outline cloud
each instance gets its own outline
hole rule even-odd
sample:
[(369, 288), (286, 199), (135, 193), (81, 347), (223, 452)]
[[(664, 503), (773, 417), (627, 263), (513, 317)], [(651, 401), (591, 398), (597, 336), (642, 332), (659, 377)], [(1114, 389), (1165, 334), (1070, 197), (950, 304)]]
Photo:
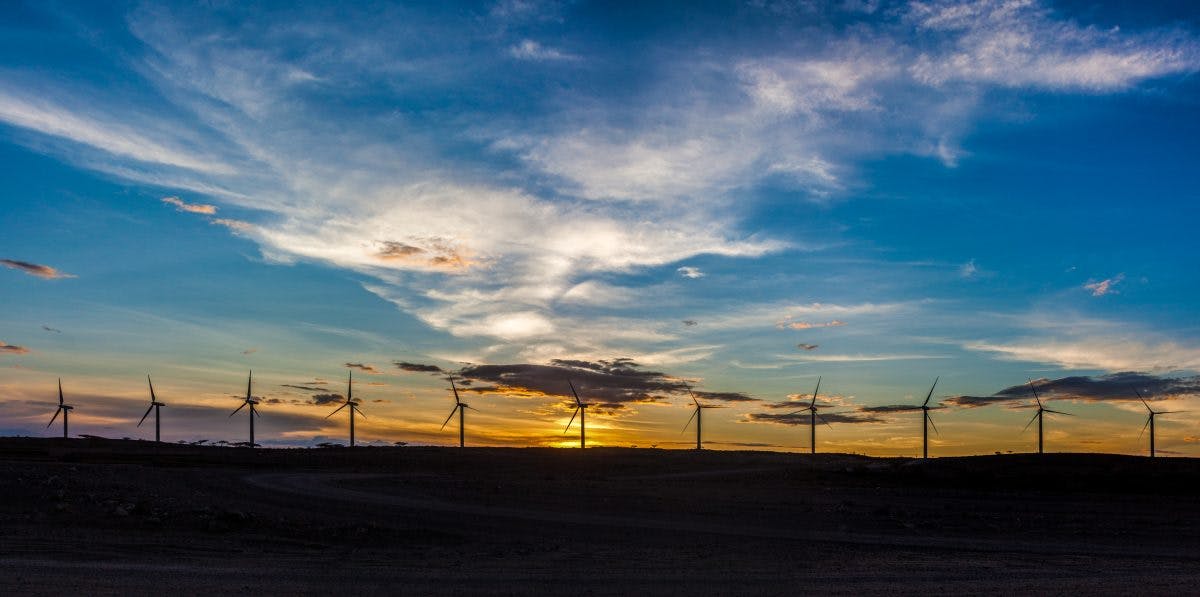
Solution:
[[(895, 405), (863, 406), (858, 408), (859, 412), (868, 413), (890, 414), (895, 413), (922, 412), (923, 408), (918, 404), (913, 405)], [(947, 407), (940, 405), (930, 406), (930, 410), (943, 409)]]
[(342, 395), (334, 393), (323, 393), (312, 395), (309, 404), (320, 406), (326, 406), (338, 404), (345, 401), (345, 397)]
[[(554, 359), (547, 365), (525, 364), (468, 366), (459, 372), (465, 390), (480, 393), (492, 393), (526, 397), (552, 397), (573, 399), (568, 381), (573, 383), (582, 400), (600, 403), (607, 409), (616, 410), (629, 403), (662, 402), (673, 396), (687, 396), (688, 389), (683, 380), (661, 372), (643, 369), (638, 363), (626, 358), (592, 361), (573, 359)], [(728, 402), (741, 402), (757, 400), (742, 393), (695, 391), (697, 397)]]
[(304, 391), (321, 392), (325, 392), (328, 390), (326, 388), (318, 387), (314, 387), (311, 385), (287, 384), (281, 384), (280, 387), (284, 387), (302, 390)]
[(50, 327), (46, 325), (42, 325), (41, 328), (46, 331), (54, 333), (62, 333), (62, 331), (58, 329)]
[[(811, 422), (809, 413), (750, 413), (745, 416), (744, 422), (769, 423), (793, 426), (800, 425), (808, 426)], [(885, 423), (884, 419), (872, 416), (862, 416), (846, 413), (818, 413), (817, 425), (823, 420), (828, 423), (846, 423), (850, 424), (869, 423)]]
[(697, 390), (693, 392), (699, 400), (713, 400), (725, 402), (756, 402), (761, 400), (740, 392), (717, 392), (699, 391)]
[[(1115, 401), (1138, 402), (1137, 391), (1148, 399), (1175, 399), (1186, 396), (1200, 395), (1200, 376), (1186, 377), (1165, 377), (1135, 372), (1121, 372), (1099, 376), (1071, 376), (1055, 379), (1039, 379), (1032, 382), (1042, 400), (1080, 400), (1090, 402)], [(1033, 392), (1028, 384), (1021, 384), (1002, 389), (990, 396), (957, 396), (946, 399), (943, 403), (955, 406), (972, 407), (1019, 402), (1033, 402)]]
[(682, 322), (685, 327), (693, 327), (699, 324), (696, 320), (688, 319), (682, 320)]
[(162, 198), (161, 202), (176, 206), (177, 211), (197, 214), (208, 215), (214, 215), (217, 211), (217, 206), (206, 204), (190, 204), (183, 201), (176, 196)]
[(961, 277), (969, 279), (978, 276), (979, 270), (974, 259), (973, 258), (959, 267), (959, 274)]
[(943, 355), (913, 354), (796, 354), (787, 354), (777, 357), (785, 360), (807, 362), (845, 362), (849, 363), (860, 362), (894, 361), (915, 360), (946, 359), (951, 357)]
[(403, 371), (414, 372), (443, 373), (443, 369), (440, 367), (435, 365), (414, 363), (399, 361), (394, 361), (394, 365)]
[(1082, 287), (1092, 292), (1092, 296), (1104, 296), (1111, 293), (1117, 293), (1114, 287), (1124, 279), (1124, 274), (1122, 273), (1113, 277), (1097, 282), (1089, 282)]
[(798, 330), (833, 327), (839, 327), (847, 324), (839, 320), (832, 320), (832, 321), (821, 323), (817, 323), (802, 321), (781, 321), (775, 325), (780, 329), (793, 329)]
[(698, 268), (690, 266), (680, 266), (676, 271), (682, 276), (691, 279), (697, 279), (705, 276), (705, 274)]
[(1179, 370), (1200, 371), (1200, 348), (1181, 345), (1172, 341), (1148, 343), (1142, 338), (1135, 339), (1123, 336), (1090, 335), (1076, 339), (1043, 339), (1037, 338), (1003, 344), (978, 341), (965, 343), (963, 347), (969, 350), (989, 352), (1004, 360), (1023, 361), (1051, 364), (1069, 369), (1098, 369), (1113, 372), (1136, 370), (1145, 371), (1170, 371)]
[(31, 275), (46, 279), (51, 279), (74, 278), (75, 276), (61, 272), (52, 267), (23, 261), (8, 259), (0, 259), (0, 265), (13, 269), (24, 272)]
[(811, 351), (816, 349), (820, 346), (815, 344), (799, 343), (801, 344), (797, 344), (797, 348), (807, 351)]
[(348, 362), (343, 365), (348, 368), (358, 369), (366, 373), (373, 375), (379, 375), (383, 373), (370, 364), (360, 363), (352, 363)]
[(977, 0), (966, 3), (948, 0), (911, 3), (906, 18), (916, 26), (920, 34), (934, 40), (935, 49), (921, 52), (908, 70), (915, 80), (928, 85), (939, 86), (955, 83), (991, 84), (1007, 87), (1032, 87), (1067, 91), (1076, 90), (1100, 92), (1124, 89), (1143, 80), (1181, 72), (1195, 72), (1197, 64), (1196, 42), (1186, 34), (1168, 30), (1128, 34), (1116, 28), (1104, 30), (1056, 19), (1054, 12), (1037, 2), (1025, 0)]
[(28, 348), (20, 346), (8, 344), (0, 340), (0, 354), (25, 354), (31, 352)]
[(579, 58), (571, 54), (565, 53), (556, 49), (547, 47), (534, 40), (525, 39), (509, 48), (509, 54), (513, 57), (521, 60), (536, 61), (569, 61), (576, 60)]
[[(57, 104), (44, 98), (21, 97), (0, 86), (0, 121), (49, 136), (64, 139), (118, 156), (146, 163), (162, 165), (211, 174), (231, 174), (233, 167), (211, 158), (193, 155), (172, 145), (176, 145), (174, 141), (160, 142), (120, 121), (119, 109), (94, 108), (79, 104), (68, 106)], [(136, 122), (150, 129), (144, 116)], [(88, 101), (95, 101), (95, 96), (91, 96)], [(26, 93), (35, 93), (31, 88)]]

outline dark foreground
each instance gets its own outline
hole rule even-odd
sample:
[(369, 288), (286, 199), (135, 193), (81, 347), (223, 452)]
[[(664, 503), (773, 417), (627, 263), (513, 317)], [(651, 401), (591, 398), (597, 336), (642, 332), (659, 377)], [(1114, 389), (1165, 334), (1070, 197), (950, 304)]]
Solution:
[(0, 594), (363, 594), (657, 594), (940, 593), (1034, 593), (1143, 594), (1194, 593), (1200, 580), (1200, 461), (1098, 455), (994, 456), (919, 461), (834, 455), (636, 450), (373, 448), (309, 450), (257, 450), (165, 446), (159, 451), (144, 442), (0, 438)]

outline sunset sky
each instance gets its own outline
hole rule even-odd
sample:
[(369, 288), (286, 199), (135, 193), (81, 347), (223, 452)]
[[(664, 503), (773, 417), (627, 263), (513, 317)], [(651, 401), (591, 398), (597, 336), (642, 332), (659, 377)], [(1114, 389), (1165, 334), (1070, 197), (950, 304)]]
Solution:
[(577, 445), (567, 379), (589, 400), (588, 445), (690, 447), (688, 381), (706, 404), (704, 432), (708, 448), (808, 450), (807, 416), (791, 414), (821, 378), (819, 450), (916, 456), (921, 414), (894, 406), (920, 404), (936, 376), (933, 455), (1035, 450), (1029, 378), (1054, 408), (1076, 415), (1046, 417), (1046, 450), (1145, 453), (1143, 393), (1156, 409), (1190, 411), (1157, 419), (1159, 454), (1200, 456), (1200, 239), (1200, 13), (1191, 2), (886, 1), (590, 4), (512, 0), (489, 4), (331, 6), (305, 3), (19, 3), (7, 6), (0, 32), (0, 435), (59, 436), (49, 423), (62, 377), (74, 434), (153, 438), (153, 426), (134, 427), (148, 404), (147, 373), (163, 403), (164, 440), (246, 440), (244, 412), (231, 419), (253, 368), (263, 446), (345, 442), (345, 411), (329, 421), (352, 369), (365, 418), (356, 426), (359, 443), (457, 444), (457, 422), (439, 429), (454, 404), (444, 372), (461, 370), (469, 445)]

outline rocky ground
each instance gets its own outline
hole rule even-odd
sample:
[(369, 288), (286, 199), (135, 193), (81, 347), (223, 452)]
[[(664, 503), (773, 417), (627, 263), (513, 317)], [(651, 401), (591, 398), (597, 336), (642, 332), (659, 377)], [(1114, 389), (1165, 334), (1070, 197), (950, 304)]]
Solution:
[(281, 450), (164, 446), (132, 441), (0, 438), (0, 593), (11, 594), (313, 593), (466, 594), (729, 594), (986, 592), (1130, 594), (1196, 591), (1200, 569), (1200, 461), (1093, 455), (1019, 455), (919, 460), (745, 452), (634, 450), (380, 448)]

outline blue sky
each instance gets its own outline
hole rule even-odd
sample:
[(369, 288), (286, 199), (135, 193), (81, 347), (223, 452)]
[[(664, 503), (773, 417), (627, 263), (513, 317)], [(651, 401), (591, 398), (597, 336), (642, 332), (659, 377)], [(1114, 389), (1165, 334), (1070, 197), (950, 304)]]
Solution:
[[(75, 397), (77, 432), (136, 438), (147, 371), (164, 399), (188, 410), (163, 432), (168, 439), (238, 439), (242, 429), (226, 417), (250, 367), (260, 380), (266, 442), (304, 444), (344, 436), (344, 421), (326, 421), (325, 395), (341, 392), (348, 363), (360, 364), (367, 441), (452, 444), (455, 433), (438, 427), (453, 404), (439, 375), (401, 370), (396, 361), (463, 371), (479, 413), (472, 441), (496, 445), (568, 445), (562, 429), (572, 412), (557, 377), (587, 378), (583, 391), (606, 405), (591, 421), (598, 443), (682, 446), (688, 399), (682, 379), (730, 407), (704, 419), (711, 447), (804, 448), (808, 430), (754, 417), (783, 411), (823, 376), (829, 412), (846, 420), (822, 431), (823, 449), (910, 455), (917, 447), (912, 413), (871, 414), (870, 407), (913, 402), (941, 375), (938, 450), (947, 454), (1030, 449), (1032, 437), (1019, 431), (1030, 413), (1007, 389), (1031, 379), (1077, 418), (1054, 423), (1053, 449), (1140, 452), (1143, 410), (1131, 386), (1184, 410), (1199, 385), (1195, 275), (1200, 22), (1188, 3), (1012, 2), (762, 2), (624, 7), (582, 3), (374, 4), (358, 8), (227, 3), (22, 4), (11, 9), (0, 36), (0, 154), (2, 160), (0, 364), (5, 370), (0, 432), (44, 435), (57, 376)], [(1193, 414), (1159, 423), (1159, 446), (1168, 453), (1200, 455)], [(960, 396), (992, 397), (988, 406), (963, 406)]]

